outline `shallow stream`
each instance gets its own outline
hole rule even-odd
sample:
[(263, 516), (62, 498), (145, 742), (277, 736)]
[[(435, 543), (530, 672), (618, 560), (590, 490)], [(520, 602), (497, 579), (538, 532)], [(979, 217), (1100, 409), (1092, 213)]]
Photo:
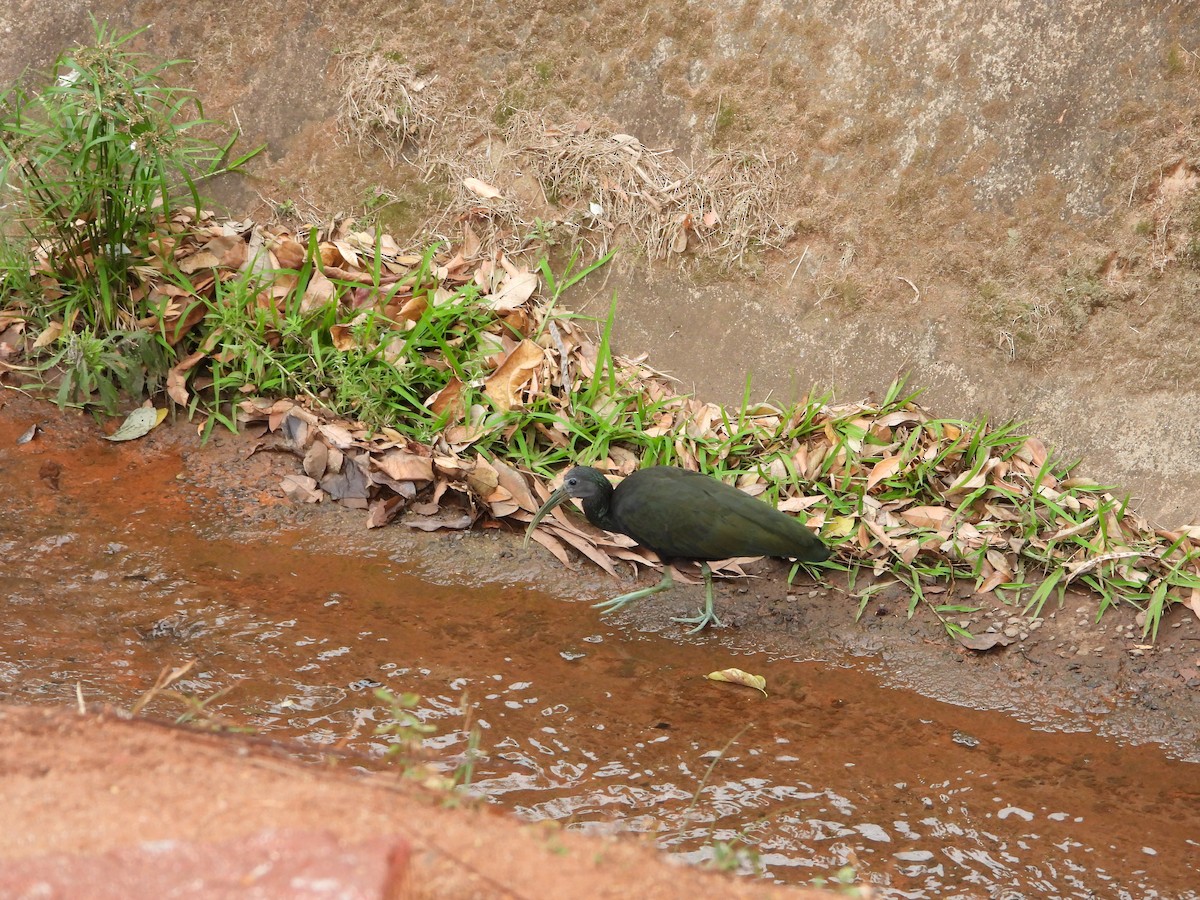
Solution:
[[(605, 623), (588, 605), (466, 571), (513, 544), (481, 532), (441, 539), (461, 541), (463, 570), (434, 576), (395, 526), (353, 550), (313, 526), (253, 525), (181, 477), (179, 454), (48, 433), (23, 446), (14, 443), (29, 422), (0, 417), (0, 564), (0, 701), (71, 705), (78, 696), (129, 708), (148, 690), (163, 667), (198, 661), (174, 688), (206, 704), (203, 715), (305, 743), (382, 754), (387, 744), (372, 732), (387, 714), (372, 692), (379, 686), (420, 695), (419, 718), (438, 729), (425, 743), (448, 773), (463, 765), (469, 724), (479, 725), (481, 756), (473, 763), (472, 790), (528, 819), (551, 818), (587, 832), (651, 832), (661, 847), (695, 862), (713, 859), (792, 884), (831, 877), (848, 864), (884, 898), (1019, 897), (1195, 898), (1200, 880), (1200, 766), (1170, 759), (1155, 746), (1130, 747), (1092, 734), (1042, 731), (1002, 714), (954, 706), (883, 686), (871, 674), (838, 665), (729, 650), (720, 633), (682, 640), (674, 633), (643, 633)], [(766, 676), (769, 694), (702, 678), (728, 665)], [(179, 712), (161, 700), (151, 711)]]

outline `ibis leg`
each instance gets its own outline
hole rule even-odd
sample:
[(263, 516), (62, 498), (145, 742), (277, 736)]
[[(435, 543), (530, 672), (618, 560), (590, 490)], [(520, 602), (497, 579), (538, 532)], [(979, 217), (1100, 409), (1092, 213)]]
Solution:
[(701, 568), (705, 583), (705, 608), (695, 617), (674, 617), (673, 621), (688, 624), (692, 624), (696, 627), (689, 630), (689, 634), (696, 633), (711, 625), (722, 626), (721, 622), (714, 612), (713, 599), (712, 572), (707, 562), (701, 562)]
[(669, 566), (664, 566), (664, 574), (660, 583), (654, 586), (641, 589), (618, 596), (609, 600), (593, 604), (593, 608), (601, 609), (601, 614), (610, 614), (633, 602), (671, 588), (673, 584), (672, 574)]

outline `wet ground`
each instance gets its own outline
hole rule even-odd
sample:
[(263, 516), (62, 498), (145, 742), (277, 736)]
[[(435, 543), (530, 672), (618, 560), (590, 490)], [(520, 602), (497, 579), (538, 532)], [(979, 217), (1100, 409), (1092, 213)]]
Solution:
[[(1200, 779), (1194, 728), (1195, 626), (1181, 615), (1168, 621), (1162, 649), (1140, 651), (1117, 617), (1095, 626), (1078, 597), (1019, 643), (996, 655), (969, 656), (949, 648), (937, 630), (904, 620), (902, 605), (886, 598), (858, 625), (846, 597), (834, 589), (797, 583), (788, 599), (779, 569), (764, 566), (762, 579), (725, 585), (718, 603), (736, 627), (688, 639), (668, 618), (697, 601), (686, 588), (614, 620), (602, 620), (585, 601), (613, 593), (613, 583), (587, 572), (565, 573), (512, 535), (492, 531), (426, 535), (395, 526), (368, 534), (360, 517), (339, 509), (299, 509), (277, 502), (274, 477), (293, 461), (223, 434), (203, 449), (184, 424), (128, 445), (100, 441), (90, 420), (69, 418), (11, 395), (0, 398), (0, 563), (0, 701), (67, 706), (82, 698), (130, 708), (165, 667), (198, 660), (176, 689), (206, 704), (202, 716), (322, 748), (382, 755), (387, 743), (372, 732), (387, 714), (372, 692), (379, 686), (420, 694), (419, 716), (438, 730), (426, 743), (447, 774), (462, 766), (472, 723), (482, 734), (471, 790), (530, 819), (552, 818), (584, 832), (648, 832), (663, 849), (695, 862), (718, 857), (782, 882), (806, 883), (849, 864), (884, 897), (1196, 897), (1200, 876)], [(703, 680), (706, 673), (732, 665), (766, 677), (768, 694)], [(46, 429), (19, 447), (16, 438), (38, 419)], [(184, 708), (163, 699), (147, 711), (172, 716)]]

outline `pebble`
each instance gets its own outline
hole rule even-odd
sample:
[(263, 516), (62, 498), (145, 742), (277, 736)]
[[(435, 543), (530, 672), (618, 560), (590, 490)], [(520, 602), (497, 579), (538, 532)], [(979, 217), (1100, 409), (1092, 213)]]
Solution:
[(1019, 634), (1020, 630), (1018, 626), (1014, 625), (1009, 625), (1003, 632), (1005, 636), (1010, 637), (1015, 637)]
[(1029, 623), (1028, 627), (1030, 631), (1035, 631), (1041, 627), (1044, 621), (1040, 619), (1034, 619)]

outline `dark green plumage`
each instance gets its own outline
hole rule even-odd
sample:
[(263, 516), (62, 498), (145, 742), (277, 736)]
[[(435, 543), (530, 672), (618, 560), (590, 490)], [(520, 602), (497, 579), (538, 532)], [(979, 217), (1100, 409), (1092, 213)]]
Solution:
[[(701, 561), (706, 583), (706, 610), (700, 616), (679, 620), (697, 624), (696, 631), (717, 620), (712, 610), (711, 575), (706, 561), (741, 556), (776, 556), (817, 563), (826, 559), (830, 552), (815, 534), (797, 520), (731, 486), (703, 474), (666, 466), (644, 469), (631, 474), (614, 489), (602, 473), (592, 467), (577, 467), (567, 472), (562, 485), (539, 510), (528, 528), (530, 532), (545, 515), (569, 497), (583, 500), (584, 515), (592, 524), (613, 532), (624, 533), (665, 560), (682, 559)], [(660, 585), (625, 594), (599, 605), (607, 612), (671, 586), (671, 576), (668, 568)]]

